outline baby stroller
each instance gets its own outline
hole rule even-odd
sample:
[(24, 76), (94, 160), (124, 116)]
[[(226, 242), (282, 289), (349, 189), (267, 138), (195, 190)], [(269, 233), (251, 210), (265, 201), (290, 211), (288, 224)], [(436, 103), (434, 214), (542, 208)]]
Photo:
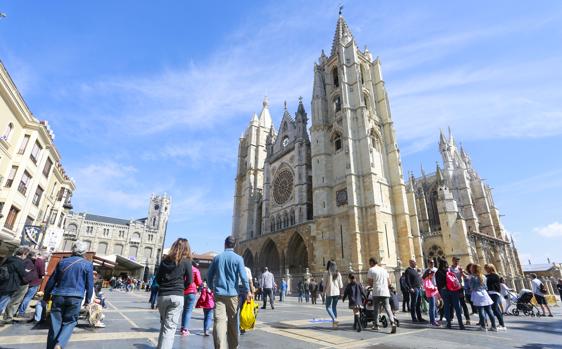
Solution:
[[(360, 324), (362, 328), (367, 328), (369, 323), (370, 322), (374, 322), (379, 323), (385, 328), (389, 326), (390, 322), (384, 309), (382, 305), (380, 305), (378, 319), (374, 319), (374, 306), (371, 294), (372, 294), (372, 287), (366, 287), (366, 297), (363, 301), (363, 306), (360, 311)], [(399, 327), (399, 321), (395, 316), (395, 322), (397, 327)], [(391, 293), (391, 300), (390, 298), (391, 308), (392, 308), (393, 299), (392, 298), (392, 291)]]
[[(540, 313), (537, 307), (532, 304), (531, 301), (533, 297), (532, 291), (527, 289), (522, 289), (518, 296), (516, 300), (516, 307), (512, 311), (512, 315), (518, 316), (522, 312), (526, 316), (540, 316)], [(536, 309), (536, 314), (535, 312)]]

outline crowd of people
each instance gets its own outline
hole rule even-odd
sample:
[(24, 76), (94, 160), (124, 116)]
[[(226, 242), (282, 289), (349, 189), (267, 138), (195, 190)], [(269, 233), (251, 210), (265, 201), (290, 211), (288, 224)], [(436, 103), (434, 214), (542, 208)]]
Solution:
[[(263, 302), (262, 309), (275, 309), (276, 294), (283, 303), (290, 285), (282, 278), (278, 285), (272, 272), (266, 267), (259, 277), (255, 277), (239, 255), (233, 251), (237, 241), (230, 235), (224, 242), (224, 251), (214, 258), (204, 279), (197, 262), (193, 260), (188, 239), (181, 238), (175, 241), (151, 278), (142, 280), (126, 277), (109, 279), (110, 291), (115, 289), (130, 292), (135, 289), (150, 292), (150, 308), (159, 310), (160, 326), (157, 348), (172, 348), (177, 330), (181, 336), (190, 336), (190, 321), (195, 307), (204, 311), (202, 336), (211, 336), (211, 326), (215, 348), (237, 348), (239, 336), (245, 332), (241, 325), (241, 314), (245, 306), (259, 300)], [(86, 246), (82, 241), (73, 243), (71, 256), (64, 258), (57, 264), (42, 293), (37, 291), (45, 274), (45, 261), (41, 253), (22, 245), (0, 265), (0, 314), (4, 314), (1, 325), (24, 321), (35, 323), (44, 321), (48, 302), (50, 307), (47, 349), (58, 349), (66, 346), (82, 312), (92, 327), (105, 327), (103, 311), (105, 301), (102, 290), (103, 280), (93, 268), (93, 264), (85, 258)], [(481, 265), (470, 263), (463, 269), (454, 255), (450, 265), (446, 259), (431, 260), (424, 271), (412, 259), (396, 284), (402, 292), (402, 311), (410, 314), (412, 323), (451, 329), (456, 320), (456, 328), (463, 330), (472, 325), (471, 316), (478, 314), (477, 329), (484, 331), (507, 331), (504, 317), (510, 309), (511, 291), (492, 264)], [(399, 302), (388, 271), (374, 258), (370, 257), (365, 286), (354, 273), (348, 273), (345, 282), (334, 260), (328, 260), (322, 277), (301, 279), (296, 286), (298, 303), (316, 304), (320, 297), (335, 330), (340, 324), (337, 305), (339, 301), (347, 302), (354, 315), (353, 329), (359, 331), (368, 327), (377, 332), (383, 317), (391, 332), (396, 334), (399, 323), (395, 313), (399, 310)], [(544, 316), (553, 316), (546, 300), (547, 291), (543, 282), (532, 273), (531, 278), (532, 293)], [(34, 296), (38, 299), (33, 316), (29, 319), (23, 318)], [(562, 293), (562, 280), (558, 280), (557, 289)]]

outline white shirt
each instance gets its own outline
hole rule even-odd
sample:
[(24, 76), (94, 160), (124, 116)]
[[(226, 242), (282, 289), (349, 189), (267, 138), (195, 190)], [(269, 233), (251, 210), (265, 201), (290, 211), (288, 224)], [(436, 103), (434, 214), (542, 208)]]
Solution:
[(532, 285), (532, 291), (533, 293), (541, 296), (545, 296), (545, 294), (540, 291), (540, 285), (543, 283), (537, 278), (536, 278), (531, 281)]
[(383, 268), (377, 265), (369, 269), (367, 274), (367, 278), (373, 280), (373, 291), (372, 295), (379, 297), (390, 297), (389, 287), (388, 282), (389, 275), (387, 271)]
[(261, 283), (261, 287), (265, 289), (273, 289), (274, 285), (274, 277), (272, 273), (268, 271), (267, 271), (262, 274), (260, 282)]
[(327, 297), (328, 296), (339, 296), (340, 294), (340, 289), (343, 288), (343, 283), (342, 278), (340, 273), (338, 271), (337, 278), (334, 280), (330, 273), (327, 270), (324, 274), (324, 291)]

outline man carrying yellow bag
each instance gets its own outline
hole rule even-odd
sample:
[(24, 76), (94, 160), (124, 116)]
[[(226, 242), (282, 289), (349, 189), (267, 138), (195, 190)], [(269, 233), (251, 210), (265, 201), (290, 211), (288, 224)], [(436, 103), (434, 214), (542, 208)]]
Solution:
[(240, 330), (244, 332), (244, 331), (253, 330), (255, 326), (258, 310), (258, 305), (255, 303), (253, 298), (249, 298), (249, 299), (245, 301), (241, 309), (240, 314)]

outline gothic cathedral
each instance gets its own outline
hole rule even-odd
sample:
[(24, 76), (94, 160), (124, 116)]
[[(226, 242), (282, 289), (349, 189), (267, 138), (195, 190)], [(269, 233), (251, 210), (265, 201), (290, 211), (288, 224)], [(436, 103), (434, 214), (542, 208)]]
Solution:
[[(421, 268), (429, 257), (424, 237), (429, 237), (424, 218), (418, 214), (423, 183), (412, 178), (405, 184), (400, 156), (379, 58), (374, 59), (368, 49), (360, 51), (344, 19), (340, 14), (329, 57), (322, 52), (314, 68), (314, 76), (310, 134), (307, 130), (308, 116), (301, 98), (293, 118), (286, 106), (278, 131), (274, 127), (266, 98), (259, 116), (254, 114), (245, 132), (240, 139), (234, 201), (233, 233), (239, 241), (237, 250), (244, 258), (246, 265), (255, 271), (267, 266), (278, 276), (288, 273), (301, 274), (308, 270), (314, 274), (323, 271), (328, 260), (334, 259), (342, 270), (367, 271), (369, 257), (375, 257), (390, 270), (399, 271), (413, 258)], [(477, 254), (467, 252), (472, 247), (468, 233), (465, 250), (441, 251), (443, 256), (459, 254), (464, 262), (472, 261)], [(438, 248), (446, 248), (447, 244), (435, 243)]]

